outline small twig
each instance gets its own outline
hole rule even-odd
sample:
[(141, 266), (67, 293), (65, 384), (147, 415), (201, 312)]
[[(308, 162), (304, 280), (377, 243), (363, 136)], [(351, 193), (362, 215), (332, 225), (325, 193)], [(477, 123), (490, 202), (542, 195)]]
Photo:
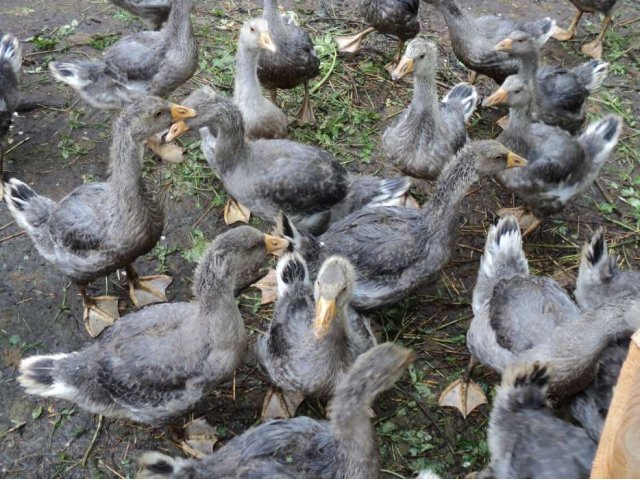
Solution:
[(84, 468), (85, 466), (90, 454), (93, 448), (94, 447), (103, 424), (103, 419), (104, 419), (103, 415), (99, 415), (98, 422), (95, 432), (91, 441), (82, 459), (81, 463)]
[(27, 137), (15, 144), (10, 148), (5, 151), (5, 155), (7, 155), (17, 148), (18, 147), (30, 140), (30, 137)]
[(24, 234), (27, 233), (24, 231), (22, 231), (15, 234), (2, 238), (0, 238), (0, 243), (14, 238)]
[(199, 225), (201, 221), (205, 219), (215, 206), (212, 202), (210, 205), (197, 220), (192, 226), (191, 228), (193, 229)]

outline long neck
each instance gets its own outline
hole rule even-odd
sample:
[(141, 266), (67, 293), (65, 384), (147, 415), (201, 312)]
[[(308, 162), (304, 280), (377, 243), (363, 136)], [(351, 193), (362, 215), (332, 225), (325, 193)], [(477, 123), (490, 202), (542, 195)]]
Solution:
[(232, 169), (236, 166), (239, 159), (247, 158), (249, 146), (244, 137), (244, 129), (241, 116), (230, 116), (221, 121), (217, 124), (218, 132), (216, 139), (215, 150), (216, 166), (220, 173), (224, 173)]
[(192, 31), (192, 27), (190, 15), (191, 12), (192, 0), (174, 0), (171, 9), (166, 28), (172, 37), (174, 42), (185, 44), (186, 40), (193, 38)]
[(509, 121), (507, 127), (500, 136), (499, 139), (503, 144), (520, 155), (527, 155), (532, 145), (530, 138), (532, 108), (531, 102), (521, 106), (514, 106), (509, 109)]
[[(476, 31), (475, 23), (458, 7), (454, 0), (439, 0), (438, 7), (439, 10), (444, 17), (446, 23), (449, 30), (453, 30), (457, 35), (465, 38)], [(464, 31), (464, 35), (460, 35), (463, 33)]]
[(241, 41), (236, 56), (236, 73), (234, 83), (234, 101), (237, 105), (244, 104), (246, 105), (257, 104), (264, 101), (262, 94), (262, 88), (257, 75), (259, 53), (258, 49), (248, 48)]
[(142, 183), (142, 165), (144, 149), (142, 143), (136, 140), (131, 133), (128, 123), (122, 118), (118, 118), (114, 125), (113, 138), (110, 153), (110, 173), (109, 182), (117, 187), (116, 192), (120, 192), (124, 196), (129, 196), (134, 197), (139, 196)]
[(427, 72), (416, 75), (415, 80), (413, 97), (411, 103), (411, 107), (416, 110), (429, 113), (435, 124), (439, 123), (440, 117), (439, 104), (437, 94), (435, 87), (435, 69), (431, 69)]
[(519, 73), (522, 77), (526, 78), (527, 81), (535, 81), (538, 68), (539, 61), (539, 57), (538, 53), (534, 47), (530, 51), (524, 52), (519, 55), (520, 66)]
[(448, 162), (441, 174), (437, 184), (435, 195), (428, 204), (429, 218), (433, 220), (434, 216), (442, 218), (448, 217), (455, 218), (459, 209), (460, 204), (470, 186), (479, 178), (475, 164), (475, 156), (463, 153)]
[(285, 30), (284, 23), (280, 14), (278, 7), (277, 0), (265, 0), (264, 5), (263, 17), (267, 20), (269, 27), (271, 33), (274, 38), (280, 38)]
[(236, 272), (229, 268), (229, 262), (225, 260), (224, 256), (214, 251), (207, 251), (204, 258), (201, 261), (197, 269), (194, 281), (193, 290), (198, 300), (201, 310), (209, 312), (213, 311), (219, 308), (221, 302), (225, 303), (225, 298), (233, 298), (236, 280)]

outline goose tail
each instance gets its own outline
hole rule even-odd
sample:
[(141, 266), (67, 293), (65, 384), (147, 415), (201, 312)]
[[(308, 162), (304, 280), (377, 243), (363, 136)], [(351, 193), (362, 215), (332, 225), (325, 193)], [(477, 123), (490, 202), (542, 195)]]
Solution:
[(138, 478), (195, 478), (190, 475), (194, 461), (178, 458), (173, 458), (158, 452), (146, 452), (140, 458), (138, 462), (140, 469), (138, 474)]
[(554, 33), (556, 25), (556, 21), (549, 17), (545, 17), (545, 18), (525, 24), (522, 29), (532, 36), (537, 46), (540, 47), (545, 44)]
[(19, 77), (22, 64), (22, 48), (21, 44), (17, 38), (10, 34), (5, 34), (0, 41), (0, 64), (5, 62), (8, 63), (15, 76)]
[(592, 170), (591, 174), (594, 180), (602, 166), (607, 160), (618, 142), (619, 137), (622, 130), (623, 122), (621, 117), (616, 115), (609, 115), (599, 120), (588, 125), (587, 129), (578, 137), (578, 141), (581, 145), (586, 154), (587, 158), (591, 160), (592, 164)]
[(547, 394), (549, 379), (548, 367), (537, 362), (526, 365), (515, 365), (508, 368), (503, 375), (502, 381), (497, 393), (496, 404), (497, 408), (505, 408), (511, 412), (526, 409), (538, 409), (547, 407)]
[(25, 183), (4, 173), (2, 181), (3, 181), (4, 200), (8, 207), (17, 224), (29, 233), (30, 236), (38, 236), (42, 227), (50, 217), (54, 204), (50, 199), (39, 195)]
[(501, 219), (495, 226), (491, 226), (486, 241), (484, 253), (481, 259), (479, 278), (494, 279), (497, 281), (505, 278), (509, 278), (517, 274), (527, 274), (529, 270), (527, 260), (522, 249), (522, 239), (520, 229), (517, 220), (514, 216), (509, 215)]
[(18, 382), (28, 394), (46, 397), (54, 397), (69, 400), (73, 400), (78, 392), (76, 388), (68, 383), (61, 377), (60, 372), (61, 362), (71, 354), (55, 354), (53, 355), (38, 355), (29, 357), (24, 359), (20, 362), (19, 371)]
[(607, 76), (609, 71), (610, 63), (600, 60), (592, 60), (572, 69), (572, 72), (578, 76), (585, 87), (590, 93), (592, 93), (598, 90)]
[(461, 105), (464, 115), (465, 121), (468, 121), (475, 111), (479, 100), (479, 96), (475, 87), (469, 83), (463, 82), (453, 87), (442, 100), (443, 103), (458, 103)]
[(401, 178), (384, 179), (380, 180), (377, 192), (377, 194), (370, 199), (366, 206), (400, 206), (404, 205), (405, 196), (407, 193), (411, 185), (411, 181), (409, 177), (399, 177)]
[(311, 282), (307, 265), (303, 258), (296, 250), (292, 252), (288, 252), (282, 256), (278, 262), (276, 269), (278, 296), (279, 298), (296, 284), (306, 284)]

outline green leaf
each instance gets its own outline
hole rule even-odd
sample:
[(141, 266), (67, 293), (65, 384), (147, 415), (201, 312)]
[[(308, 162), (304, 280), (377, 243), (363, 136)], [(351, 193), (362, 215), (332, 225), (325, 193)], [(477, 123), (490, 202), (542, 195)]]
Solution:
[(43, 413), (43, 409), (42, 405), (37, 405), (39, 406), (35, 407), (31, 413), (31, 418), (34, 420), (38, 419), (42, 414)]

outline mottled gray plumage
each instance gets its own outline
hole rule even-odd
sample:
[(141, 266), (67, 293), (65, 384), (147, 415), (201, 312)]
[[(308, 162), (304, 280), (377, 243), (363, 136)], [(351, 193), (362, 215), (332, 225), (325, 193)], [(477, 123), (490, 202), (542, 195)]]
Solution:
[(387, 127), (382, 138), (382, 147), (386, 158), (407, 174), (419, 178), (435, 179), (444, 165), (465, 143), (467, 139), (465, 122), (473, 113), (477, 105), (478, 96), (475, 87), (465, 83), (461, 83), (453, 87), (442, 102), (438, 101), (436, 86), (437, 56), (437, 48), (433, 43), (417, 37), (409, 43), (404, 58), (413, 60), (415, 81), (413, 97), (410, 105), (397, 120)]
[(616, 258), (609, 255), (606, 242), (603, 235), (603, 231), (600, 227), (594, 234), (590, 242), (585, 244), (583, 248), (578, 276), (574, 293), (578, 305), (583, 309), (592, 308), (622, 292), (636, 292), (640, 297), (640, 272), (634, 271), (620, 271), (617, 265)]
[(576, 8), (584, 12), (591, 13), (595, 12), (599, 12), (605, 14), (605, 15), (610, 14), (613, 8), (617, 2), (617, 0), (569, 0)]
[(140, 476), (146, 478), (236, 478), (244, 465), (261, 462), (268, 475), (278, 476), (278, 472), (267, 467), (270, 461), (273, 466), (284, 465), (296, 470), (298, 478), (376, 478), (379, 474), (379, 453), (373, 427), (370, 422), (368, 411), (376, 396), (393, 386), (412, 359), (411, 351), (386, 342), (360, 356), (336, 390), (330, 405), (330, 420), (317, 420), (306, 417), (298, 417), (286, 420), (274, 420), (253, 428), (234, 438), (213, 454), (199, 460), (176, 459), (157, 453), (144, 454), (140, 461), (142, 469)]
[(148, 191), (142, 175), (143, 157), (143, 143), (149, 136), (170, 126), (172, 121), (169, 102), (156, 97), (145, 97), (130, 104), (114, 122), (112, 144), (110, 154), (110, 176), (106, 182), (85, 184), (78, 187), (57, 203), (36, 193), (26, 184), (16, 179), (5, 182), (5, 201), (17, 224), (27, 232), (41, 255), (77, 284), (86, 284), (101, 276), (109, 274), (131, 263), (152, 249), (160, 238), (164, 224), (164, 211)]
[(156, 30), (160, 29), (162, 23), (166, 21), (169, 15), (173, 1), (171, 0), (109, 0), (115, 5), (126, 10), (135, 15), (142, 18), (149, 23), (150, 27)]
[(539, 59), (539, 50), (532, 37), (528, 33), (520, 31), (514, 31), (507, 38), (510, 42), (507, 51), (522, 63), (518, 73), (529, 85), (534, 94), (534, 99), (532, 115), (533, 119), (550, 125), (555, 125), (574, 134), (581, 129), (587, 116), (583, 105), (591, 93), (598, 89), (608, 72), (608, 63), (598, 60), (593, 60), (569, 69), (558, 66), (548, 66), (538, 67)]
[(395, 36), (401, 41), (405, 41), (414, 37), (419, 33), (420, 29), (419, 16), (418, 18), (420, 0), (360, 0), (359, 9), (365, 21), (377, 31), (383, 34), (389, 34)]
[(437, 8), (444, 17), (448, 27), (452, 49), (459, 61), (472, 71), (491, 77), (499, 84), (503, 82), (507, 76), (517, 73), (519, 66), (519, 62), (504, 52), (495, 51), (494, 46), (515, 30), (521, 30), (531, 34), (538, 46), (542, 46), (552, 34), (556, 22), (549, 18), (526, 23), (520, 23), (502, 16), (492, 15), (473, 17), (467, 14), (456, 5), (455, 0), (422, 0)]
[[(17, 38), (11, 34), (0, 34), (0, 143), (9, 131), (12, 119), (12, 115), (20, 103), (20, 94), (19, 83), (21, 75), (22, 59), (22, 48), (21, 44)], [(2, 170), (0, 162), (0, 173)]]
[(622, 120), (619, 116), (609, 115), (598, 121), (591, 123), (583, 134), (575, 138), (560, 128), (532, 121), (532, 109), (533, 95), (529, 86), (519, 75), (513, 75), (506, 80), (500, 89), (489, 100), (500, 93), (504, 93), (504, 100), (500, 103), (510, 106), (509, 123), (498, 138), (504, 145), (528, 159), (529, 163), (527, 167), (516, 171), (499, 173), (498, 177), (502, 184), (525, 202), (537, 217), (542, 218), (563, 210), (567, 203), (581, 193), (593, 183), (616, 145), (622, 128)]
[[(367, 203), (397, 202), (409, 187), (407, 179), (375, 180), (371, 176), (359, 179), (349, 174), (331, 154), (319, 148), (287, 140), (265, 139), (246, 141), (244, 137), (244, 123), (239, 111), (229, 100), (206, 87), (191, 94), (184, 102), (197, 110), (199, 116), (185, 121), (180, 132), (210, 124), (213, 133), (206, 127), (201, 128), (202, 149), (209, 164), (223, 182), (228, 193), (235, 199), (248, 207), (252, 213), (267, 222), (273, 222), (281, 210), (299, 223), (301, 227), (317, 233), (325, 231), (330, 222), (350, 212), (352, 208), (360, 208), (368, 197)], [(174, 127), (167, 137), (173, 138)]]
[(321, 237), (315, 238), (295, 229), (291, 222), (284, 222), (280, 227), (281, 234), (291, 239), (295, 246), (310, 264), (311, 271), (315, 274), (324, 259), (332, 255), (339, 255), (349, 259), (356, 271), (356, 285), (352, 305), (358, 309), (370, 309), (399, 301), (413, 291), (437, 279), (442, 268), (448, 263), (457, 238), (459, 206), (469, 187), (482, 175), (494, 174), (506, 168), (509, 151), (496, 141), (481, 141), (471, 143), (460, 151), (457, 157), (450, 160), (439, 177), (436, 192), (431, 200), (420, 209), (400, 207), (367, 207), (353, 213), (333, 224)]
[(474, 292), (472, 305), (474, 313), (467, 336), (467, 345), (472, 355), (482, 363), (502, 373), (509, 365), (539, 361), (550, 364), (550, 394), (563, 398), (583, 389), (593, 378), (598, 360), (608, 343), (620, 335), (630, 333), (640, 326), (640, 297), (633, 293), (621, 294), (601, 304), (598, 308), (582, 312), (554, 280), (530, 276), (523, 251), (520, 231), (515, 217), (506, 217), (490, 229)]
[(124, 37), (106, 50), (102, 60), (68, 62), (53, 62), (48, 65), (55, 78), (70, 85), (88, 103), (97, 109), (119, 109), (135, 98), (146, 95), (154, 95), (165, 97), (191, 77), (197, 68), (197, 48), (190, 18), (193, 0), (173, 0), (173, 6), (168, 19), (161, 31), (144, 31)]
[(215, 385), (230, 378), (245, 356), (246, 336), (243, 321), (233, 296), (236, 271), (250, 266), (256, 269), (268, 258), (267, 240), (261, 232), (245, 225), (218, 236), (207, 249), (195, 271), (193, 289), (197, 301), (154, 305), (121, 318), (94, 343), (82, 350), (68, 354), (38, 355), (22, 360), (18, 380), (28, 393), (69, 400), (92, 412), (115, 417), (124, 417), (147, 423), (159, 423), (188, 410)]
[(261, 35), (272, 35), (272, 29), (265, 19), (257, 18), (246, 21), (241, 28), (236, 55), (236, 71), (234, 91), (234, 101), (241, 113), (244, 121), (246, 138), (250, 140), (261, 138), (282, 138), (286, 136), (288, 121), (287, 116), (275, 105), (262, 96), (262, 90), (258, 77), (258, 61), (261, 51), (267, 51), (260, 45)]
[(261, 51), (258, 62), (259, 67), (258, 78), (265, 87), (271, 89), (288, 89), (293, 88), (316, 77), (320, 72), (320, 61), (314, 49), (313, 43), (308, 33), (302, 28), (291, 22), (285, 22), (278, 9), (277, 0), (264, 0), (263, 18), (268, 22), (272, 39), (277, 48), (277, 52)]
[(613, 391), (616, 384), (623, 364), (627, 356), (630, 342), (629, 335), (624, 335), (620, 338), (611, 341), (598, 359), (596, 375), (588, 386), (574, 397), (569, 404), (569, 410), (571, 414), (582, 426), (595, 442), (599, 441), (609, 409), (613, 395)]
[[(267, 372), (272, 383), (285, 391), (296, 392), (304, 396), (315, 395), (323, 399), (331, 399), (336, 385), (340, 382), (358, 356), (377, 344), (367, 318), (348, 306), (352, 296), (355, 277), (352, 266), (346, 260), (339, 257), (331, 257), (323, 263), (314, 288), (304, 259), (295, 251), (282, 257), (277, 265), (278, 295), (274, 316), (267, 333), (259, 337), (255, 345), (258, 361)], [(317, 332), (319, 307), (319, 300), (335, 302), (335, 316), (323, 332)]]
[(583, 429), (555, 417), (547, 402), (547, 391), (550, 374), (545, 366), (535, 363), (527, 365), (510, 367), (505, 373), (495, 399), (489, 422), (488, 441), (491, 457), (490, 465), (481, 473), (480, 478), (588, 478), (596, 449), (596, 444)]

